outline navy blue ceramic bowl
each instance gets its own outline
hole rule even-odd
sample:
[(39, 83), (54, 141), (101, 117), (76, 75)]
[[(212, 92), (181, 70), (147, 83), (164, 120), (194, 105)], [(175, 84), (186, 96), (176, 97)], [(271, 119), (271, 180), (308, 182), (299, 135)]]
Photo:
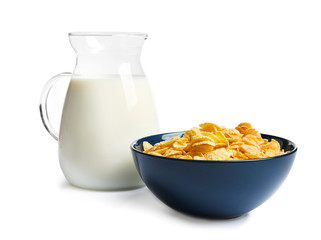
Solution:
[(212, 218), (233, 218), (249, 212), (263, 203), (278, 189), (287, 176), (292, 166), (297, 150), (297, 148), (294, 143), (286, 139), (270, 135), (262, 134), (263, 138), (269, 139), (273, 138), (279, 142), (282, 149), (290, 152), (283, 155), (269, 158), (250, 160), (224, 161), (188, 160), (164, 157), (147, 154), (142, 151), (142, 142), (147, 141), (152, 144), (169, 139), (174, 136), (182, 135), (184, 132), (173, 132), (145, 137), (138, 140), (131, 144), (131, 149), (136, 166), (142, 179), (151, 192), (167, 205), (176, 210), (190, 214), (195, 215)]

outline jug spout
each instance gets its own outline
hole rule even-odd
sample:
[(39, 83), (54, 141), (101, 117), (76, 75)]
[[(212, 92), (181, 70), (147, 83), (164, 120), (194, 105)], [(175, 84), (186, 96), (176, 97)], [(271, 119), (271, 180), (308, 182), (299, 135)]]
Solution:
[(75, 33), (69, 33), (70, 42), (77, 55), (82, 54), (115, 54), (136, 55), (140, 53), (142, 46), (144, 42), (147, 38), (147, 34), (143, 33), (125, 33), (117, 32), (95, 33), (85, 33), (77, 32)]
[(143, 33), (117, 32), (100, 32), (96, 33), (74, 32), (69, 34), (69, 39), (71, 44), (77, 55), (77, 63), (73, 74), (90, 74), (95, 73), (95, 75), (100, 74), (119, 74), (119, 70), (124, 64), (131, 67), (131, 74), (135, 74), (144, 75), (140, 63), (140, 56), (143, 44), (147, 38), (147, 34)]

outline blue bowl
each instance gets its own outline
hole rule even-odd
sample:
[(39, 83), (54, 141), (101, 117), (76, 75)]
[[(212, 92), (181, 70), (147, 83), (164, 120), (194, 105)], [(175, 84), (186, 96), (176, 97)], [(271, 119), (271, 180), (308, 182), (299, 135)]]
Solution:
[(297, 150), (296, 145), (292, 142), (283, 138), (262, 134), (263, 138), (269, 139), (273, 138), (279, 142), (282, 149), (290, 152), (280, 156), (260, 159), (248, 160), (223, 161), (189, 160), (157, 156), (144, 153), (142, 147), (143, 141), (147, 141), (152, 144), (169, 139), (174, 136), (182, 135), (184, 132), (174, 132), (145, 137), (136, 141), (131, 144), (131, 149), (137, 169), (143, 181), (153, 194), (168, 206), (176, 210), (186, 213), (199, 216), (213, 218), (231, 218), (239, 216), (253, 210), (267, 200), (280, 186), (288, 175), (294, 161)]

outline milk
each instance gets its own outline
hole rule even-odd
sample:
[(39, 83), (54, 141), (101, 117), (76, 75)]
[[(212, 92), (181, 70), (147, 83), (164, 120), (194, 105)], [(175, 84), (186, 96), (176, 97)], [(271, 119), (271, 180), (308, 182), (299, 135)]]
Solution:
[(121, 75), (87, 76), (81, 76), (74, 75), (70, 82), (66, 97), (62, 116), (59, 140), (59, 158), (61, 167), (65, 176), (70, 183), (84, 188), (99, 189), (119, 189), (134, 188), (142, 186), (143, 184), (139, 176), (130, 152), (130, 143), (136, 139), (145, 136), (158, 133), (158, 123), (152, 95), (147, 81), (144, 76)]

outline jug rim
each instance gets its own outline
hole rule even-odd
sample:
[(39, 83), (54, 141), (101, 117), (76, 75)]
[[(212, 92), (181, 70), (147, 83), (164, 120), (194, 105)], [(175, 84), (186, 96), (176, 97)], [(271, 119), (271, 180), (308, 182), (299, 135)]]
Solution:
[(108, 37), (117, 36), (129, 36), (142, 37), (146, 39), (148, 36), (148, 34), (147, 33), (139, 32), (71, 32), (70, 31), (69, 36), (104, 36)]

